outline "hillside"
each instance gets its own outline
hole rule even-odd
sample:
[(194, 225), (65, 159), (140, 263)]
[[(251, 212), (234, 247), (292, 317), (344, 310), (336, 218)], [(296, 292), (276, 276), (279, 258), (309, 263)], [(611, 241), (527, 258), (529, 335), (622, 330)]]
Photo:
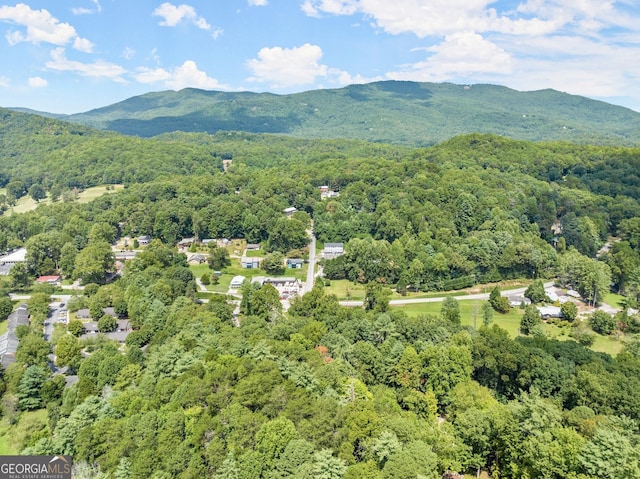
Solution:
[(99, 109), (68, 116), (66, 120), (129, 135), (148, 137), (172, 131), (198, 132), (237, 131), (284, 134), (304, 138), (348, 138), (413, 146), (431, 145), (461, 134), (472, 133), (491, 133), (522, 140), (564, 140), (576, 143), (632, 145), (640, 143), (640, 113), (621, 107), (552, 90), (521, 92), (504, 87), (491, 85), (464, 86), (447, 83), (425, 83), (386, 81), (335, 89), (318, 90), (286, 95), (264, 93), (207, 91), (194, 89), (150, 93)]

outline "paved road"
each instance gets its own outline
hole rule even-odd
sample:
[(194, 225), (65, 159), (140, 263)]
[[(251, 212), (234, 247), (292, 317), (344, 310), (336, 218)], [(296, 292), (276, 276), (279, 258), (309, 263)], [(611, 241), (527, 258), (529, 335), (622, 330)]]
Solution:
[(308, 269), (306, 281), (303, 286), (302, 294), (309, 292), (313, 289), (315, 279), (316, 259), (316, 238), (313, 232), (314, 231), (310, 231), (309, 256)]
[[(422, 303), (430, 303), (443, 302), (446, 297), (432, 297), (430, 298), (413, 298), (390, 300), (388, 304), (392, 306)], [(459, 300), (472, 300), (476, 299), (485, 300), (489, 300), (490, 293), (480, 293), (477, 294), (454, 296), (454, 299)], [(501, 291), (501, 296), (522, 295), (527, 288), (525, 287)], [(341, 301), (338, 303), (342, 306), (349, 306), (354, 307), (363, 306), (363, 301)], [(545, 288), (553, 287), (554, 283), (552, 282), (548, 282), (543, 284)]]

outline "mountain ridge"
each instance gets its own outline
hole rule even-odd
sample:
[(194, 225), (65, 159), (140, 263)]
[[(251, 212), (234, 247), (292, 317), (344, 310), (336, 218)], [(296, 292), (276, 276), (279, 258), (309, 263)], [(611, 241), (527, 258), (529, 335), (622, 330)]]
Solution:
[(450, 83), (422, 83), (403, 81), (383, 81), (331, 89), (324, 89), (284, 95), (250, 92), (228, 92), (190, 88), (177, 91), (151, 92), (87, 112), (70, 115), (49, 115), (59, 119), (128, 135), (148, 137), (175, 131), (214, 133), (220, 131), (244, 131), (252, 133), (272, 133), (312, 139), (348, 138), (410, 146), (428, 146), (466, 133), (491, 133), (522, 140), (547, 141), (565, 140), (570, 142), (629, 146), (640, 144), (640, 113), (623, 107), (550, 89), (522, 92), (507, 87), (487, 84), (461, 85)]

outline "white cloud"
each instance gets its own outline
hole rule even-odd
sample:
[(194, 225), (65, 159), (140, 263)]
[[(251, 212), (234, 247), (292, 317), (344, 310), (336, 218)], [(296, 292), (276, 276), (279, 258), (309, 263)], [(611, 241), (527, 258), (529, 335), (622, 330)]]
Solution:
[(358, 11), (358, 1), (354, 0), (305, 0), (302, 5), (302, 9), (307, 15), (314, 16), (319, 16), (321, 12), (334, 15), (352, 15)]
[(162, 68), (151, 69), (145, 68), (141, 68), (134, 76), (138, 82), (148, 84), (161, 82), (166, 86), (172, 89), (177, 90), (189, 87), (205, 89), (228, 89), (228, 87), (222, 85), (215, 79), (208, 76), (205, 72), (198, 69), (197, 64), (193, 61), (187, 60), (182, 65), (171, 70), (166, 70)]
[(215, 40), (224, 33), (224, 30), (221, 28), (216, 28), (216, 29), (212, 31), (211, 35), (214, 40)]
[(51, 55), (52, 60), (46, 62), (46, 67), (51, 70), (62, 71), (67, 71), (76, 73), (82, 76), (90, 77), (107, 78), (117, 82), (124, 82), (122, 75), (126, 73), (125, 69), (118, 65), (100, 60), (93, 63), (84, 63), (76, 61), (68, 60), (65, 55), (65, 49), (60, 47), (52, 50)]
[(359, 13), (370, 19), (373, 25), (390, 34), (412, 33), (421, 38), (445, 35), (463, 31), (482, 33), (490, 32), (537, 35), (555, 32), (564, 27), (571, 27), (586, 34), (600, 30), (607, 26), (620, 26), (632, 29), (637, 28), (637, 15), (630, 16), (622, 13), (614, 4), (614, 0), (529, 0), (518, 5), (517, 9), (499, 12), (490, 6), (496, 3), (495, 0), (395, 0), (391, 3), (387, 0), (305, 0), (301, 5), (304, 12), (310, 16), (318, 16), (322, 13), (334, 15), (351, 15)]
[(319, 46), (307, 43), (301, 46), (289, 49), (280, 47), (262, 48), (258, 53), (258, 58), (249, 60), (247, 66), (253, 75), (249, 80), (255, 82), (266, 82), (275, 88), (283, 88), (311, 84), (319, 77), (325, 77), (329, 72), (329, 68), (325, 65), (319, 63), (323, 53)]
[(194, 7), (184, 4), (176, 6), (170, 3), (165, 2), (153, 11), (152, 16), (158, 16), (164, 19), (158, 23), (162, 26), (174, 27), (184, 20), (190, 21), (200, 29), (209, 30), (211, 27), (203, 17), (198, 16)]
[(2, 76), (0, 76), (0, 88), (8, 88), (10, 84), (10, 79), (6, 77)]
[(88, 14), (101, 13), (102, 9), (101, 4), (100, 6), (99, 0), (91, 0), (95, 7), (93, 8), (80, 7), (74, 8), (71, 9), (73, 14), (76, 15), (83, 15)]
[(13, 7), (9, 6), (4, 6), (0, 7), (0, 19), (26, 28), (26, 32), (14, 31), (7, 33), (7, 39), (11, 45), (21, 42), (28, 42), (38, 44), (43, 42), (58, 45), (65, 45), (76, 36), (75, 28), (67, 23), (62, 23), (51, 15), (46, 9), (34, 10), (26, 4), (20, 3)]
[(125, 59), (130, 60), (135, 56), (136, 51), (133, 49), (129, 47), (126, 47), (123, 51), (122, 55)]
[(466, 33), (457, 33), (447, 36), (441, 44), (426, 48), (431, 54), (426, 61), (416, 63), (396, 72), (387, 73), (388, 78), (400, 80), (429, 81), (443, 81), (456, 78), (490, 74), (504, 75), (512, 73), (512, 58), (506, 51), (475, 33), (468, 32)]
[(28, 85), (33, 88), (39, 88), (46, 87), (48, 84), (47, 80), (44, 79), (40, 77), (30, 77), (28, 80)]
[(74, 40), (73, 48), (79, 51), (87, 53), (92, 53), (93, 51), (94, 44), (88, 40), (78, 37), (77, 36)]
[(248, 4), (251, 6), (264, 6), (268, 5), (268, 1), (266, 0), (248, 0)]

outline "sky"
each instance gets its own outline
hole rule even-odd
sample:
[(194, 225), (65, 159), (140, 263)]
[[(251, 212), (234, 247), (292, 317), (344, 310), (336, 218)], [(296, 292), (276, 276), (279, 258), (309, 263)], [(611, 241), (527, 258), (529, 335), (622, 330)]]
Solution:
[(212, 90), (269, 92), (282, 94), (384, 80), (403, 80), (465, 84), (491, 83), (525, 91), (550, 88), (572, 94), (586, 96), (640, 111), (640, 0), (187, 0), (183, 3), (141, 0), (26, 0), (17, 4), (0, 2), (0, 107), (24, 107), (54, 113), (78, 113), (105, 106), (151, 91), (174, 90), (190, 87)]

